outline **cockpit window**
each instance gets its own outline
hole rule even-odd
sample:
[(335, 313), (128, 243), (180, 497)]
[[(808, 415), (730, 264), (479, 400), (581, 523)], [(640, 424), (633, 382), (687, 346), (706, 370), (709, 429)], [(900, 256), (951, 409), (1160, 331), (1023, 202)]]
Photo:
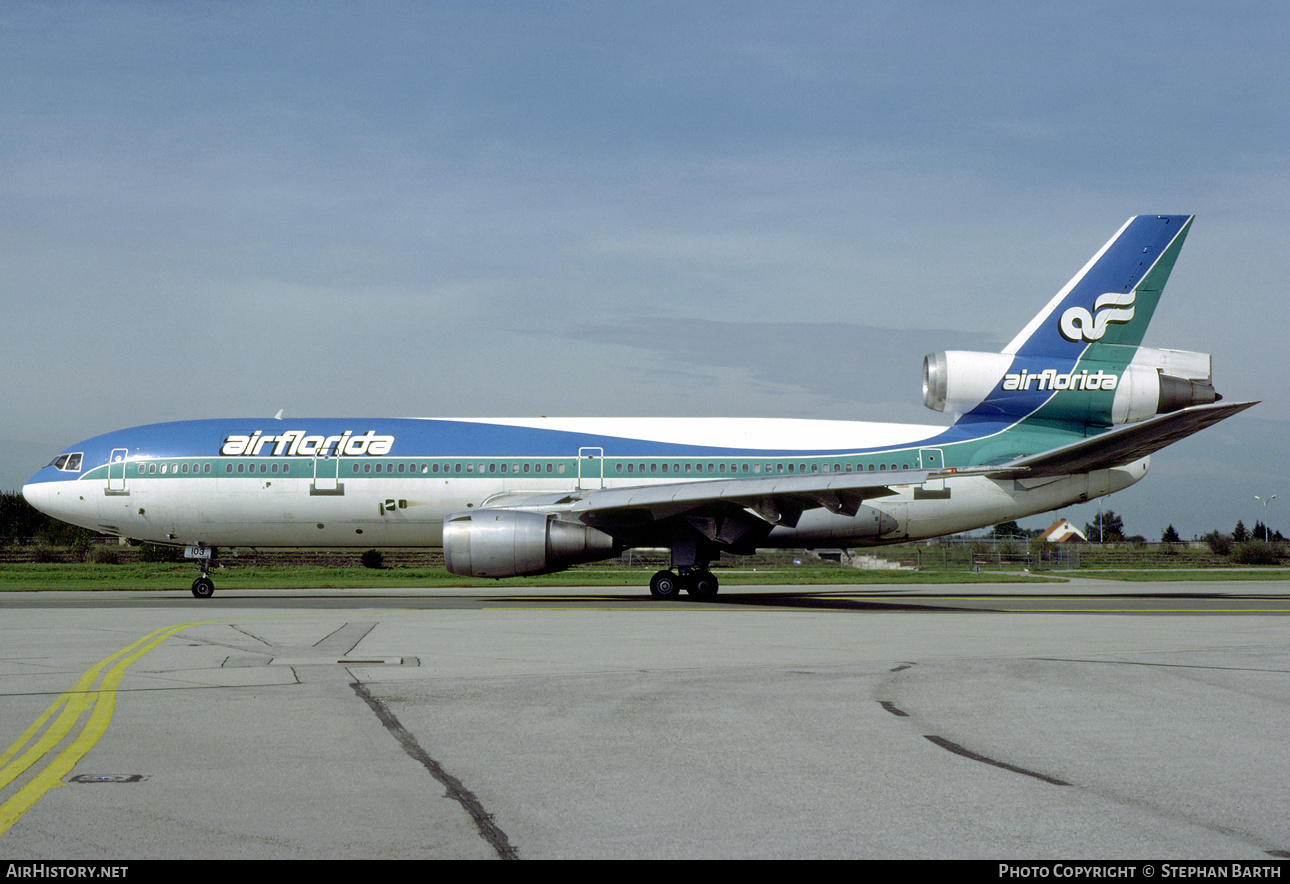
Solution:
[(83, 453), (77, 453), (63, 454), (58, 457), (48, 465), (53, 466), (61, 471), (74, 472), (80, 473), (83, 455)]

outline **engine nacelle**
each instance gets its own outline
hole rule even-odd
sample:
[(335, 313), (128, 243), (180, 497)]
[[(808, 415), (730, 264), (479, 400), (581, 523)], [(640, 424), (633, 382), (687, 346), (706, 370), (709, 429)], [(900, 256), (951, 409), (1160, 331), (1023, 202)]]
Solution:
[(1011, 355), (960, 351), (930, 353), (925, 357), (923, 365), (923, 387), (925, 406), (934, 410), (959, 414), (965, 413), (999, 388), (1002, 379), (1015, 360)]
[(925, 405), (934, 410), (963, 414), (981, 406), (996, 415), (1021, 418), (1042, 407), (1041, 415), (1048, 419), (1106, 426), (1137, 421), (1193, 405), (1211, 403), (1220, 399), (1210, 383), (1209, 355), (1182, 351), (1141, 348), (1127, 352), (1133, 362), (1100, 362), (1084, 359), (1076, 366), (1056, 366), (1049, 357), (955, 351), (932, 353), (924, 359), (923, 382)]
[(525, 511), (484, 509), (476, 512), (460, 512), (447, 516), (443, 528), (443, 551), (447, 570), (460, 576), (489, 577), (498, 578), (539, 574), (561, 570), (575, 564), (609, 558), (619, 554), (623, 548), (608, 534), (578, 522), (561, 520), (552, 515)]

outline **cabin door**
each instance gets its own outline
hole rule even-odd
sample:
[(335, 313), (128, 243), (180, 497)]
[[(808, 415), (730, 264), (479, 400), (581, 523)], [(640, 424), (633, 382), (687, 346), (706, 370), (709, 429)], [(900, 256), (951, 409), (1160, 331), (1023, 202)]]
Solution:
[(585, 447), (578, 450), (578, 489), (596, 490), (603, 487), (603, 449), (598, 447)]

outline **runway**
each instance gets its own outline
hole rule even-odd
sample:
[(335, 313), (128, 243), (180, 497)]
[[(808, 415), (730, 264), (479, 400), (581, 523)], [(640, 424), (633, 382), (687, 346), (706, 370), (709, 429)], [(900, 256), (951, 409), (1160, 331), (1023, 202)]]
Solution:
[(654, 602), (638, 588), (527, 589), (515, 582), (487, 590), (223, 590), (205, 602), (175, 593), (0, 593), (0, 812), (0, 854), (10, 859), (281, 858), (742, 858), (1273, 859), (1290, 855), (1290, 581), (1123, 584), (1079, 579), (1062, 585), (726, 587), (716, 603)]

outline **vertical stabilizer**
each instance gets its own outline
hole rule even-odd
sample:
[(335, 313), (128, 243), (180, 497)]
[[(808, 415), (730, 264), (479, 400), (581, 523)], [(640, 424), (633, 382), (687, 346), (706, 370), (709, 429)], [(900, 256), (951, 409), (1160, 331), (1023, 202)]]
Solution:
[(1185, 215), (1142, 215), (1130, 219), (1002, 352), (1024, 356), (1043, 355), (1077, 358), (1091, 345), (1099, 343), (1135, 347), (1140, 344), (1194, 217)]
[(995, 363), (988, 392), (981, 383), (982, 398), (964, 414), (970, 419), (1027, 419), (1096, 428), (1148, 416), (1165, 407), (1159, 372), (1130, 369), (1193, 219), (1190, 215), (1144, 215), (1131, 218), (997, 356), (981, 354), (971, 358), (984, 372)]

